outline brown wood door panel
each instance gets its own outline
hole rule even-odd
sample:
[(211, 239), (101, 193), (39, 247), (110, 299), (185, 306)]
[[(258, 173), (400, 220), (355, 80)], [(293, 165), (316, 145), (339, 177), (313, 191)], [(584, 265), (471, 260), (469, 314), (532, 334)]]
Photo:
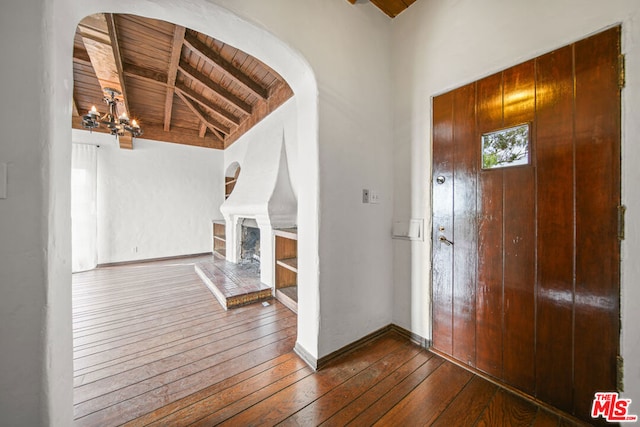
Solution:
[(572, 47), (566, 47), (537, 59), (536, 134), (537, 180), (537, 231), (538, 235), (537, 254), (537, 342), (545, 344), (537, 346), (536, 357), (537, 376), (536, 381), (536, 393), (542, 400), (552, 402), (561, 409), (570, 410), (572, 401), (573, 317), (573, 251), (574, 247), (573, 204), (573, 145), (571, 136), (573, 132), (573, 105)]
[[(620, 51), (620, 30), (619, 26), (435, 98), (433, 102), (433, 347), (557, 407), (589, 421), (589, 412), (595, 391), (616, 391), (616, 361), (619, 343), (619, 243), (617, 239), (617, 207), (620, 203), (620, 95), (618, 87), (618, 67)], [(483, 133), (530, 122), (530, 165), (482, 171), (480, 138)], [(454, 241), (453, 247), (439, 242), (440, 234)], [(446, 177), (444, 184), (436, 184), (438, 175)]]
[[(530, 165), (507, 168), (503, 169), (503, 263), (504, 321), (503, 376), (504, 381), (531, 394), (535, 392), (535, 249), (536, 242), (535, 223), (535, 181), (534, 161)], [(532, 60), (503, 71), (503, 94), (504, 128), (524, 123), (533, 123), (535, 119), (535, 61)], [(530, 140), (535, 142), (535, 128), (530, 130)]]
[[(478, 223), (478, 265), (476, 298), (477, 328), (476, 367), (498, 378), (502, 378), (503, 364), (502, 354), (503, 346), (503, 253), (502, 249), (503, 227), (503, 189), (504, 183), (502, 170), (478, 171), (477, 219)], [(480, 151), (479, 136), (483, 134), (503, 127), (502, 72), (488, 77), (479, 81), (477, 91), (477, 121), (478, 131), (476, 139), (469, 141), (473, 149)]]
[[(611, 114), (619, 109), (620, 103), (618, 84), (618, 65), (620, 50), (620, 28), (618, 27), (575, 44), (575, 106), (576, 264), (575, 315), (575, 357), (574, 361), (575, 407), (577, 412), (590, 411), (589, 402), (597, 390), (616, 390), (616, 357), (618, 353), (619, 309), (619, 242), (617, 236), (617, 207), (620, 203), (620, 114)], [(595, 367), (591, 358), (595, 353), (600, 363)]]
[[(475, 137), (475, 83), (455, 91), (453, 98), (453, 131), (454, 135), (453, 153), (454, 157), (453, 168), (454, 181), (453, 232), (442, 232), (456, 243), (451, 247), (453, 254), (453, 357), (475, 367), (475, 351), (476, 347), (475, 324), (476, 320), (475, 305), (477, 247), (476, 210), (476, 180), (478, 152), (473, 145), (465, 141), (473, 141)], [(463, 237), (458, 241), (457, 236)]]
[[(434, 286), (432, 291), (433, 335), (433, 347), (448, 354), (453, 354), (453, 279), (452, 264), (453, 250), (437, 240), (441, 234), (439, 228), (444, 227), (445, 231), (452, 230), (453, 224), (451, 213), (453, 209), (453, 181), (452, 177), (453, 153), (453, 93), (448, 93), (433, 100), (434, 117), (433, 146), (434, 158), (433, 169), (434, 183), (432, 192), (433, 226), (432, 234), (433, 238), (432, 245), (439, 250), (433, 252), (432, 265), (432, 274)], [(444, 177), (444, 182), (438, 184), (437, 177)]]
[(504, 171), (504, 246), (504, 304), (503, 308), (504, 318), (504, 344), (503, 353), (504, 365), (504, 381), (531, 394), (535, 393), (535, 248), (536, 241), (535, 228), (535, 199), (531, 196), (535, 191), (535, 175), (532, 167), (515, 167)]

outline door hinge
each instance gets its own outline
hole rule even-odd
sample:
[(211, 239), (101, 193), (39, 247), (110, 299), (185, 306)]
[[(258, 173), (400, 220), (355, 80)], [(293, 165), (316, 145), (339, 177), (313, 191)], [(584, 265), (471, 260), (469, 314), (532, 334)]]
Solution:
[(625, 87), (626, 81), (626, 74), (625, 57), (624, 53), (619, 55), (618, 70), (618, 83), (619, 89), (623, 89)]
[(624, 240), (625, 238), (625, 219), (626, 207), (625, 205), (621, 205), (617, 207), (618, 215), (618, 239), (620, 240)]
[(624, 390), (624, 364), (623, 357), (619, 355), (618, 354), (616, 358), (617, 380), (617, 388), (619, 392), (623, 392)]

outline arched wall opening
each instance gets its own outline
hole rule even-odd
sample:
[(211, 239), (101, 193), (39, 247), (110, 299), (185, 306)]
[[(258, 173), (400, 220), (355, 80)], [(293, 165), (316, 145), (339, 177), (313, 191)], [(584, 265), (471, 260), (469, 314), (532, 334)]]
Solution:
[(232, 162), (226, 169), (225, 173), (225, 177), (233, 178), (231, 177), (237, 177), (241, 167), (239, 163), (237, 162)]
[(226, 168), (225, 175), (225, 200), (230, 196), (234, 189), (237, 181), (241, 172), (241, 165), (237, 162), (233, 162)]
[(318, 358), (319, 316), (318, 214), (319, 210), (318, 123), (317, 85), (313, 71), (302, 56), (267, 30), (258, 26), (220, 6), (206, 0), (158, 1), (133, 0), (125, 3), (115, 1), (78, 3), (70, 0), (49, 0), (46, 4), (50, 36), (44, 84), (50, 94), (47, 109), (50, 144), (43, 160), (48, 179), (47, 216), (48, 231), (47, 244), (47, 294), (50, 299), (46, 324), (46, 360), (44, 386), (48, 393), (46, 405), (50, 419), (65, 423), (72, 418), (72, 376), (71, 349), (70, 242), (71, 238), (69, 201), (70, 195), (71, 136), (70, 122), (73, 87), (72, 63), (73, 37), (78, 22), (87, 15), (104, 12), (133, 14), (175, 23), (209, 35), (232, 45), (260, 59), (280, 74), (293, 89), (297, 113), (297, 136), (299, 143), (299, 196), (298, 200), (299, 264), (299, 280), (305, 283), (308, 290), (299, 295), (298, 337), (295, 347), (312, 361)]

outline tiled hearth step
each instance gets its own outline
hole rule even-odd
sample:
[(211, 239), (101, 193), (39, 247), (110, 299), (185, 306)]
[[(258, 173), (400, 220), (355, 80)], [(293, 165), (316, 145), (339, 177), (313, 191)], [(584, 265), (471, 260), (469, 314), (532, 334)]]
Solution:
[(270, 287), (260, 282), (259, 266), (252, 264), (235, 264), (219, 259), (214, 258), (213, 261), (201, 262), (195, 264), (195, 270), (225, 310), (256, 302), (263, 301), (272, 298), (272, 291)]

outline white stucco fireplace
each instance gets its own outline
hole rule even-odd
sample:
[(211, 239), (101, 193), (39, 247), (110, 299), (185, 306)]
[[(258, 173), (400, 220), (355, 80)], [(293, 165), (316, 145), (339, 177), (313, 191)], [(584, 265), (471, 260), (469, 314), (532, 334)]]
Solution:
[[(226, 260), (234, 263), (249, 262), (249, 256), (260, 263), (260, 282), (273, 287), (274, 279), (275, 250), (273, 240), (273, 230), (279, 228), (288, 228), (295, 227), (297, 223), (297, 203), (290, 181), (284, 137), (276, 144), (268, 144), (254, 141), (243, 164), (233, 191), (220, 208), (225, 220), (226, 234)], [(255, 232), (247, 231), (246, 228), (258, 228), (258, 241), (244, 246), (243, 236), (255, 239)], [(254, 257), (256, 243), (259, 249), (258, 260)], [(245, 246), (253, 246), (248, 255)]]

